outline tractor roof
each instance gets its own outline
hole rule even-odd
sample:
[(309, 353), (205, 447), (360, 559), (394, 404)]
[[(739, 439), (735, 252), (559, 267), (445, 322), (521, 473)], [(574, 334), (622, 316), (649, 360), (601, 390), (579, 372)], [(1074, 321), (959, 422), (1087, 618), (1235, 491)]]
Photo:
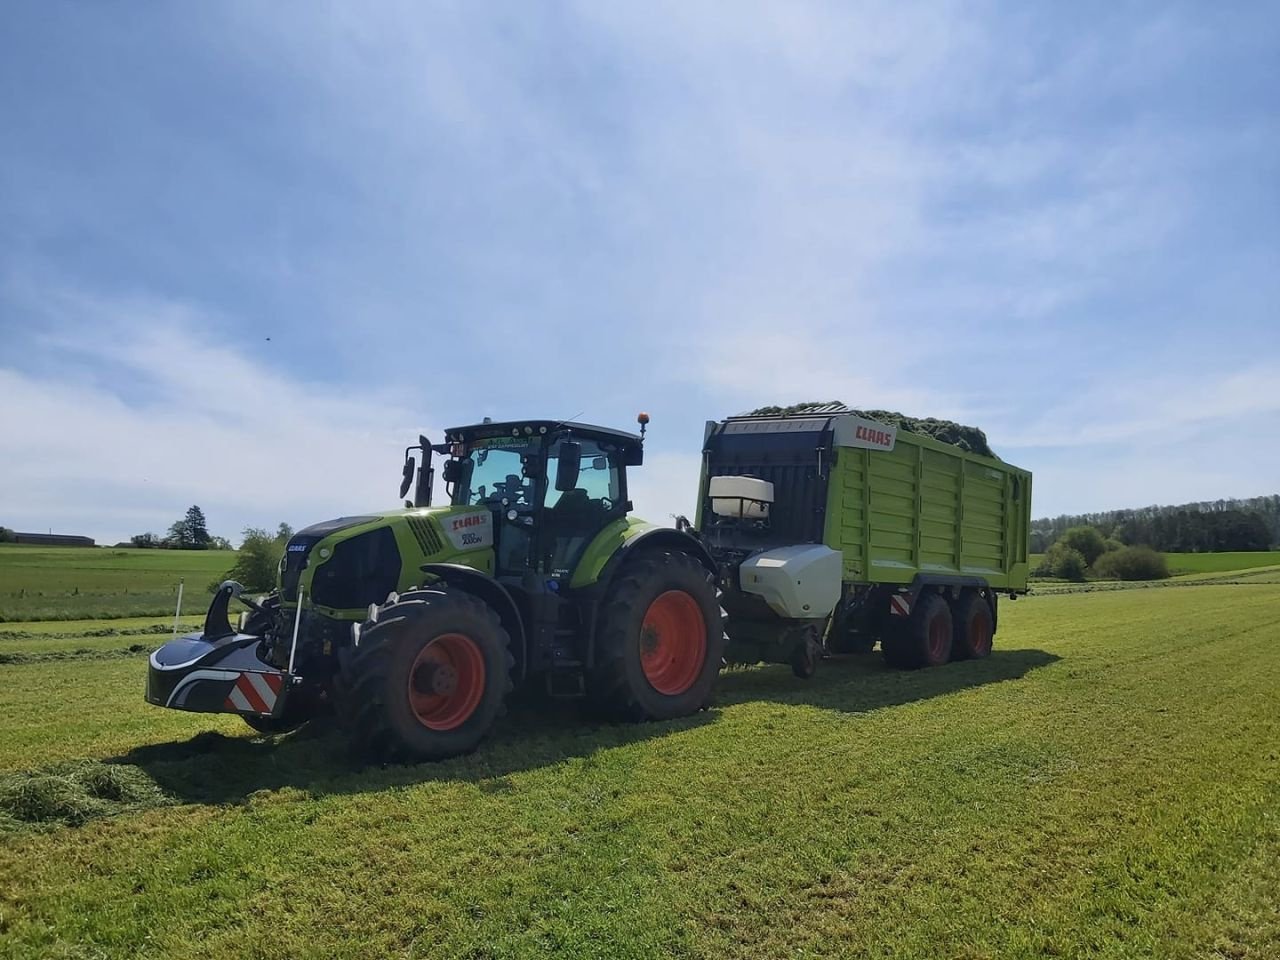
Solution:
[(521, 420), (517, 421), (482, 423), (449, 428), (446, 433), (446, 442), (464, 442), (501, 436), (528, 436), (557, 433), (569, 433), (576, 437), (604, 440), (622, 446), (640, 446), (643, 441), (638, 434), (574, 421), (552, 420)]

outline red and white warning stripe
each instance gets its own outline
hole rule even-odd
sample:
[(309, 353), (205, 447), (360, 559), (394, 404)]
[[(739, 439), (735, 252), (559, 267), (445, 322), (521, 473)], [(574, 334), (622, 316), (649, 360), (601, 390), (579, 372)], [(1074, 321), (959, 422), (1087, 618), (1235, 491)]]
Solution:
[(230, 711), (264, 714), (271, 714), (283, 684), (283, 677), (278, 674), (267, 674), (244, 672), (239, 675), (224, 704), (224, 708)]
[(908, 596), (899, 594), (895, 594), (890, 597), (890, 611), (891, 615), (905, 617), (910, 616), (911, 608)]

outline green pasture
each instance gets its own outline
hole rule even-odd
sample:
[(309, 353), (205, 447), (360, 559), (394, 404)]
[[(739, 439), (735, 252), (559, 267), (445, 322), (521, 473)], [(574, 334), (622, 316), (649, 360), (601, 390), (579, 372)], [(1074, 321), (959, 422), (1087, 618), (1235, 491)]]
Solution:
[(1030, 597), (1004, 605), (993, 657), (911, 674), (886, 670), (877, 655), (826, 661), (807, 683), (780, 666), (726, 672), (714, 708), (681, 721), (634, 726), (589, 723), (569, 704), (522, 700), (477, 753), (445, 764), (362, 768), (328, 721), (276, 738), (256, 738), (236, 719), (158, 710), (142, 703), (143, 657), (0, 664), (0, 957), (747, 957), (1223, 957), (1274, 960), (1280, 943), (1280, 584), (1260, 581)]
[(49, 548), (0, 544), (0, 622), (39, 620), (71, 620), (128, 617), (150, 617), (174, 613), (179, 579), (185, 578), (184, 599), (202, 611), (209, 601), (208, 585), (222, 577), (234, 565), (235, 551), (186, 551), (126, 548)]

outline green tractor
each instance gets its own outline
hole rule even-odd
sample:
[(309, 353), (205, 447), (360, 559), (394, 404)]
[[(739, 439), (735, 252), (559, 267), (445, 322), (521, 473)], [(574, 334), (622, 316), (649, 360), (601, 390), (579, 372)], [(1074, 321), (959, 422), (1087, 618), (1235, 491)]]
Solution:
[[(285, 731), (324, 711), (334, 709), (357, 743), (377, 759), (411, 761), (447, 758), (473, 750), (490, 729), (514, 686), (538, 683), (552, 696), (584, 697), (601, 715), (632, 721), (675, 718), (705, 707), (725, 653), (714, 562), (700, 541), (685, 531), (651, 525), (631, 516), (626, 470), (643, 462), (644, 413), (637, 434), (571, 422), (539, 420), (476, 424), (450, 429), (442, 445), (421, 441), (406, 450), (401, 497), (415, 489), (405, 508), (320, 523), (300, 531), (287, 543), (276, 592), (253, 601), (234, 581), (220, 585), (201, 631), (175, 640), (151, 654), (146, 697), (152, 704), (191, 711), (238, 713), (259, 732)], [(450, 503), (432, 507), (433, 454), (443, 455), (442, 476)], [(233, 628), (227, 609), (234, 598), (249, 608)]]

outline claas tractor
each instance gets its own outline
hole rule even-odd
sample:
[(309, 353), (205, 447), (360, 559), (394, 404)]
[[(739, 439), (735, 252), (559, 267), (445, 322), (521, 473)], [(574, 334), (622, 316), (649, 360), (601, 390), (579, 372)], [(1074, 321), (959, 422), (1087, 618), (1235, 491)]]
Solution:
[[(477, 424), (449, 429), (441, 445), (423, 438), (406, 450), (400, 495), (415, 491), (403, 508), (335, 519), (302, 529), (287, 542), (275, 591), (255, 599), (230, 580), (218, 587), (201, 631), (169, 642), (150, 656), (146, 698), (155, 705), (191, 711), (236, 713), (258, 732), (286, 731), (322, 712), (334, 712), (363, 752), (377, 759), (408, 761), (442, 759), (472, 751), (489, 731), (515, 686), (539, 684), (551, 695), (584, 698), (599, 714), (625, 720), (669, 719), (694, 713), (706, 706), (725, 651), (714, 563), (700, 540), (686, 531), (652, 525), (631, 516), (626, 471), (643, 463), (644, 414), (637, 434), (572, 422), (533, 420)], [(449, 503), (432, 506), (434, 455), (443, 456), (442, 476)], [(233, 627), (229, 608), (233, 600), (246, 607)]]

